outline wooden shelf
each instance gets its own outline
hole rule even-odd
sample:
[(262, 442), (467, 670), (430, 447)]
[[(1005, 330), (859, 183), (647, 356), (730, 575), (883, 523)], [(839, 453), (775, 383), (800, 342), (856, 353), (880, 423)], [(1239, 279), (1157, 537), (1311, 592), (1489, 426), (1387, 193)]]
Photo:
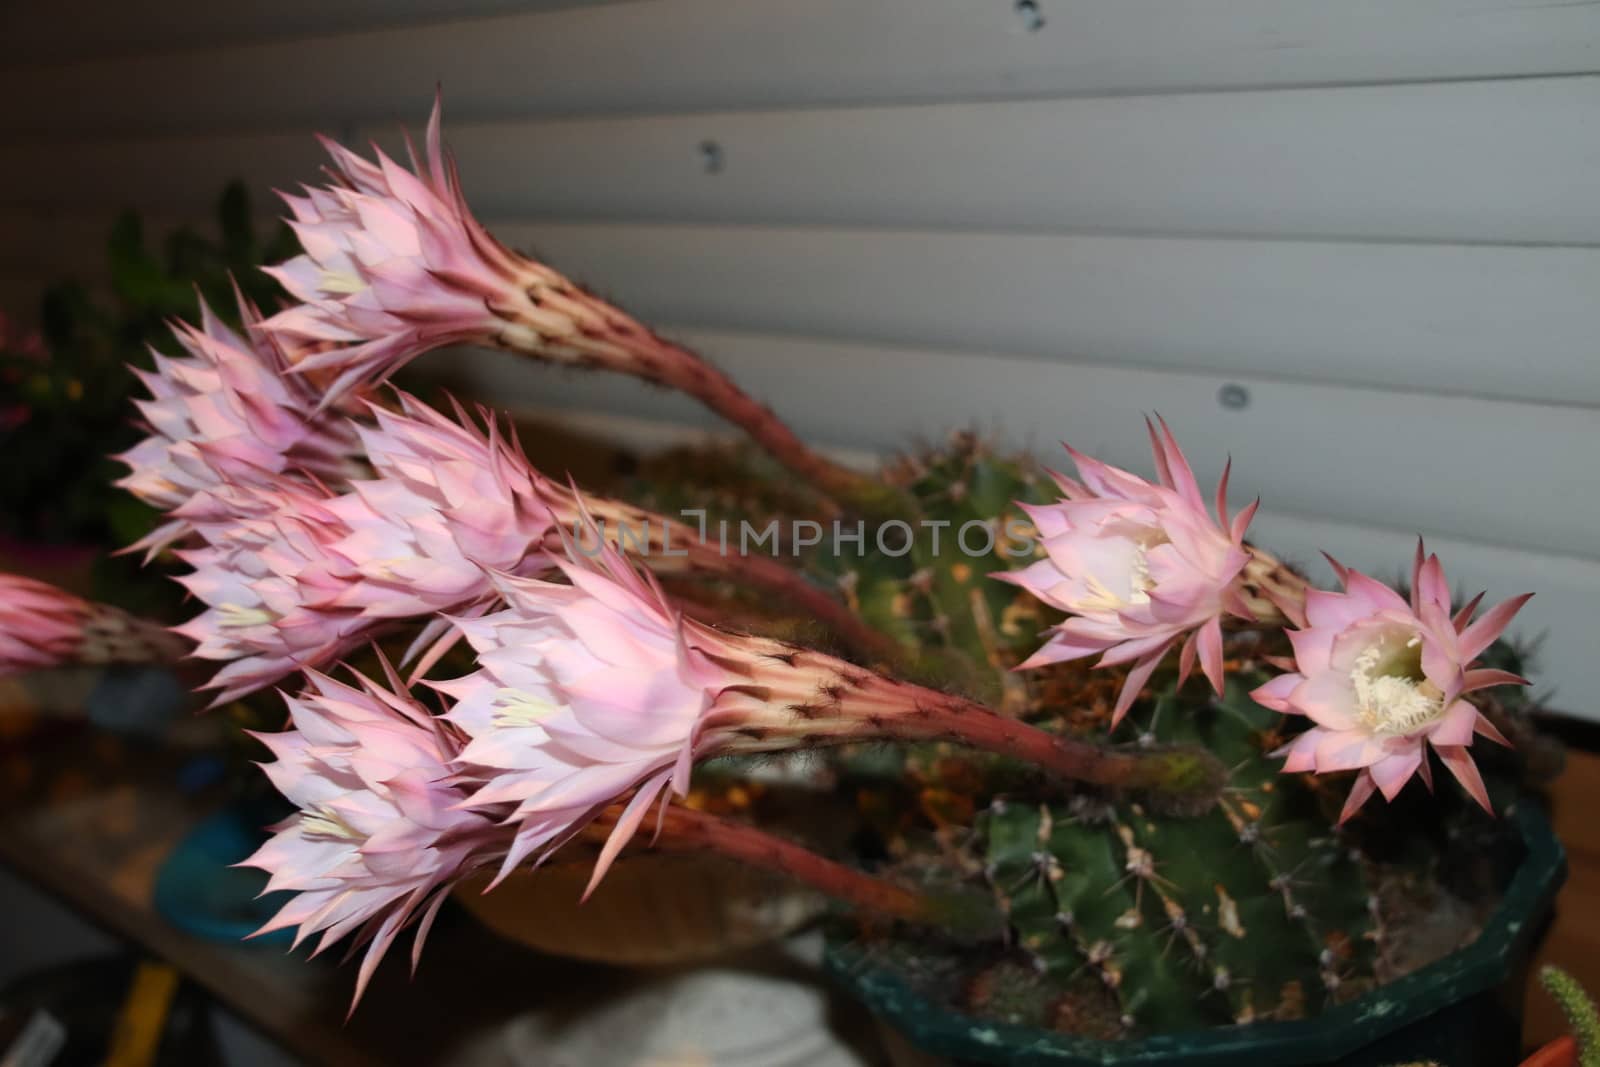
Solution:
[(448, 1062), (453, 1048), (535, 1007), (572, 1003), (602, 994), (622, 978), (608, 968), (543, 957), (493, 935), (459, 909), (446, 908), (429, 942), (427, 957), (415, 980), (409, 975), (407, 946), (397, 945), (375, 977), (359, 1011), (346, 1021), (355, 968), (338, 966), (338, 949), (315, 961), (273, 946), (231, 945), (189, 935), (171, 926), (150, 905), (156, 873), (173, 848), (222, 798), (213, 795), (185, 796), (174, 787), (180, 762), (173, 753), (138, 748), (73, 730), (50, 741), (0, 749), (0, 861), (98, 925), (167, 961), (274, 1040), (312, 1064), (347, 1065)]

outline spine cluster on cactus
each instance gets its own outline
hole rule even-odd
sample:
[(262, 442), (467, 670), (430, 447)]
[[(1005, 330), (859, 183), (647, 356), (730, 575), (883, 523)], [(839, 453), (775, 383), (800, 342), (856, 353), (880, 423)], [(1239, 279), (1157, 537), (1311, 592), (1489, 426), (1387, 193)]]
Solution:
[[(471, 215), (441, 140), (436, 108), (423, 160), (370, 162), (334, 144), (335, 185), (289, 199), (306, 252), (276, 272), (299, 302), (237, 337), (208, 321), (177, 334), (191, 358), (161, 361), (149, 377), (151, 439), (127, 455), (130, 488), (169, 513), (147, 548), (175, 545), (208, 612), (186, 628), (204, 656), (239, 661), (219, 675), (229, 695), (335, 660), (387, 629), (411, 627), (420, 678), (458, 636), (473, 648), (477, 671), (433, 685), (451, 706), (440, 716), (395, 674), (349, 686), (312, 672), (267, 772), (300, 809), (252, 861), (297, 895), (273, 924), (369, 945), (357, 990), (401, 930), (427, 927), (449, 887), (485, 865), (507, 872), (580, 840), (598, 845), (597, 880), (653, 811), (662, 848), (713, 850), (788, 874), (865, 910), (1010, 947), (966, 988), (970, 1003), (994, 1014), (1097, 1034), (1302, 1017), (1380, 980), (1387, 934), (1372, 870), (1329, 815), (1318, 774), (1357, 771), (1344, 819), (1379, 791), (1392, 801), (1414, 774), (1430, 787), (1433, 753), (1486, 809), (1491, 803), (1468, 748), (1476, 736), (1505, 740), (1465, 696), (1522, 678), (1477, 663), (1526, 599), (1454, 611), (1439, 561), (1417, 553), (1410, 599), (1343, 567), (1344, 593), (1325, 593), (1244, 537), (1256, 506), (1230, 511), (1227, 473), (1208, 497), (1164, 421), (1150, 424), (1155, 481), (1074, 452), (1079, 476), (1046, 475), (966, 434), (867, 475), (829, 461), (709, 363), (539, 263), (506, 249)], [(685, 392), (725, 416), (808, 490), (811, 513), (896, 521), (908, 531), (905, 551), (811, 552), (796, 563), (732, 554), (635, 502), (596, 498), (540, 477), (511, 438), (445, 417), (412, 398), (353, 417), (351, 397), (432, 348), (465, 341), (630, 375)], [(883, 834), (892, 860), (923, 850), (941, 880), (857, 871), (773, 834), (673, 804), (706, 759), (837, 747), (832, 766), (867, 798), (883, 788), (940, 817)], [(714, 580), (823, 624), (855, 654), (851, 661), (796, 642), (717, 629), (639, 567)], [(640, 488), (717, 517), (792, 517), (771, 473), (709, 479), (697, 468)], [(997, 535), (975, 550), (951, 530), (1028, 531), (1026, 567)], [(655, 536), (597, 538), (597, 563), (580, 536), (607, 523)], [(893, 744), (898, 762), (887, 777), (864, 742)], [(0, 650), (30, 624), (0, 612)], [(404, 851), (426, 854), (426, 869), (405, 869)], [(337, 786), (354, 767), (362, 788)]]

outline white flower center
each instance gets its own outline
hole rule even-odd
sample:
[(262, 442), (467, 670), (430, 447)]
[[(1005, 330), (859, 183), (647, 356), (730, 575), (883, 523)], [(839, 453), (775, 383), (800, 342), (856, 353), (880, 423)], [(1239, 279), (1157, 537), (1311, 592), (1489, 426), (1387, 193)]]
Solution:
[(276, 621), (276, 615), (262, 607), (251, 607), (230, 603), (223, 603), (216, 609), (220, 617), (220, 626), (225, 629), (239, 629), (271, 624)]
[(1437, 722), (1444, 714), (1442, 694), (1423, 674), (1421, 668), (1421, 637), (1413, 634), (1401, 647), (1390, 637), (1380, 637), (1358, 655), (1349, 675), (1356, 697), (1360, 721), (1369, 730), (1381, 736), (1406, 736)]
[(514, 689), (500, 689), (496, 695), (493, 718), (497, 725), (519, 727), (536, 725), (545, 718), (560, 710), (560, 706), (545, 699), (526, 692)]
[(366, 836), (356, 830), (336, 812), (326, 805), (318, 805), (313, 808), (301, 811), (300, 829), (303, 834), (350, 841), (362, 841)]
[(1133, 553), (1126, 573), (1115, 576), (1110, 585), (1098, 575), (1090, 573), (1083, 576), (1087, 593), (1068, 606), (1074, 613), (1113, 612), (1134, 605), (1144, 605), (1150, 602), (1149, 593), (1156, 585), (1151, 576), (1147, 553), (1150, 549), (1166, 542), (1159, 533), (1153, 532), (1148, 535), (1133, 539)]

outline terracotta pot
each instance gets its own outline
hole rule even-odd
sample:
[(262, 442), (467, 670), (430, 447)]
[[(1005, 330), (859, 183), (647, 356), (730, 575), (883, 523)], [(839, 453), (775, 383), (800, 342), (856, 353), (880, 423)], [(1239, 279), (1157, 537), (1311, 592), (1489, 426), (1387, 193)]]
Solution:
[(1579, 1067), (1578, 1045), (1572, 1036), (1564, 1036), (1543, 1046), (1521, 1063), (1520, 1067)]
[(783, 879), (712, 857), (642, 853), (619, 860), (587, 902), (579, 903), (593, 866), (580, 863), (555, 863), (536, 870), (519, 869), (491, 892), (483, 893), (492, 876), (488, 871), (461, 884), (454, 898), (497, 934), (549, 954), (615, 964), (648, 965), (691, 962), (762, 944), (790, 933), (822, 912), (823, 900)]

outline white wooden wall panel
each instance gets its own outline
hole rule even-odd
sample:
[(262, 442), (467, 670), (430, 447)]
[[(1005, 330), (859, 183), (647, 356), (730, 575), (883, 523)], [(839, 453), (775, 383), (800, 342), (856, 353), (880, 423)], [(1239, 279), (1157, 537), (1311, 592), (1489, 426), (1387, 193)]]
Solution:
[[(751, 226), (531, 224), (490, 222), (493, 232), (515, 247), (529, 249), (648, 319), (727, 329), (971, 350), (987, 349), (1048, 359), (1410, 389), (1600, 407), (1600, 249), (1191, 239)], [(101, 216), (40, 217), (0, 215), (0, 267), (95, 276), (102, 267), (105, 225)], [(172, 220), (148, 219), (149, 233), (165, 233)]]
[(1185, 239), (807, 228), (534, 224), (499, 226), (498, 231), (651, 317), (712, 326), (963, 349), (986, 348), (1042, 358), (1382, 386), (1600, 406), (1600, 249)]
[(168, 0), (137, 2), (126, 0), (14, 0), (0, 7), (0, 40), (7, 41), (0, 67), (39, 66), (93, 56), (180, 49), (241, 42), (266, 37), (290, 37), (312, 33), (357, 32), (377, 27), (533, 9), (555, 9), (604, 0), (390, 0), (273, 0), (269, 3), (244, 0)]
[(327, 156), (306, 130), (290, 133), (161, 138), (137, 137), (7, 143), (6, 159), (28, 159), (27, 166), (0, 166), (0, 210), (22, 207), (33, 216), (97, 211), (108, 222), (123, 207), (187, 217), (211, 209), (226, 182), (243, 176), (261, 205), (278, 202), (270, 196), (273, 188), (297, 189), (299, 182), (317, 182)]
[[(1171, 418), (1209, 477), (1231, 450), (1241, 489), (1264, 494), (1263, 539), (1307, 560), (1321, 546), (1383, 574), (1403, 565), (1418, 530), (1449, 555), (1453, 578), (1503, 594), (1538, 588), (1524, 631), (1550, 626), (1545, 674), (1578, 712), (1600, 676), (1594, 649), (1600, 589), (1600, 352), (1600, 4), (1497, 0), (1036, 0), (1044, 24), (1031, 33), (1011, 0), (659, 0), (461, 0), (124, 4), (66, 0), (0, 9), (0, 306), (32, 300), (42, 278), (67, 270), (97, 278), (105, 226), (122, 205), (177, 218), (207, 213), (224, 181), (243, 175), (258, 192), (315, 178), (321, 159), (309, 129), (394, 143), (394, 121), (422, 122), (435, 80), (444, 81), (447, 126), (476, 208), (500, 230), (655, 320), (674, 324), (820, 442), (879, 450), (972, 421), (1044, 447), (1062, 435), (1119, 463), (1145, 466), (1137, 415), (1155, 409)], [(563, 376), (491, 356), (433, 361), (505, 402), (708, 425), (692, 404), (613, 379)], [(1224, 384), (1249, 393), (1242, 411), (1218, 404)]]
[[(299, 121), (336, 122), (405, 114), (419, 87), (442, 81), (459, 116), (664, 111), (875, 101), (918, 101), (1555, 74), (1594, 69), (1600, 12), (1594, 5), (1520, 0), (1039, 0), (1040, 28), (1008, 0), (652, 0), (428, 24), (382, 27), (383, 20), (450, 16), (450, 4), (358, 2), (255, 5), (193, 0), (147, 5), (79, 2), (51, 6), (47, 22), (31, 25), (13, 9), (14, 33), (37, 52), (62, 61), (100, 42), (192, 49), (0, 73), (0, 126), (7, 128), (136, 128)], [(274, 39), (286, 32), (355, 28), (366, 32)], [(518, 5), (492, 2), (465, 5), (462, 15)], [(219, 38), (225, 47), (192, 47)]]
[[(948, 228), (974, 228), (1463, 242), (1600, 243), (1600, 76), (1485, 82), (918, 106), (718, 113), (645, 118), (451, 124), (450, 135), (474, 203), (484, 215)], [(314, 150), (304, 136), (233, 134), (13, 141), (11, 151), (28, 153), (30, 166), (0, 169), (0, 205), (61, 206), (130, 202), (149, 209), (189, 210), (233, 174), (248, 173), (259, 187), (290, 183), (315, 175)], [(721, 146), (722, 170), (709, 173), (701, 149), (706, 140)], [(351, 132), (397, 140), (389, 125)], [(424, 116), (428, 100), (420, 93), (413, 110)]]
[[(1148, 447), (1141, 415), (1158, 411), (1172, 423), (1200, 472), (1215, 477), (1231, 452), (1239, 491), (1259, 491), (1273, 506), (1293, 513), (1442, 534), (1468, 534), (1476, 540), (1600, 560), (1600, 471), (1592, 459), (1600, 418), (1594, 409), (1491, 402), (1470, 398), (1088, 364), (1068, 364), (1002, 355), (829, 342), (667, 326), (664, 331), (695, 346), (776, 407), (803, 435), (842, 446), (890, 450), (919, 435), (936, 438), (951, 427), (972, 425), (1043, 447), (1061, 439), (1122, 464), (1139, 464)], [(611, 376), (534, 374), (500, 353), (464, 353), (451, 361), (503, 402), (550, 403), (711, 424), (691, 401)], [(1249, 406), (1235, 412), (1218, 407), (1218, 392), (1227, 383), (1245, 386)]]

